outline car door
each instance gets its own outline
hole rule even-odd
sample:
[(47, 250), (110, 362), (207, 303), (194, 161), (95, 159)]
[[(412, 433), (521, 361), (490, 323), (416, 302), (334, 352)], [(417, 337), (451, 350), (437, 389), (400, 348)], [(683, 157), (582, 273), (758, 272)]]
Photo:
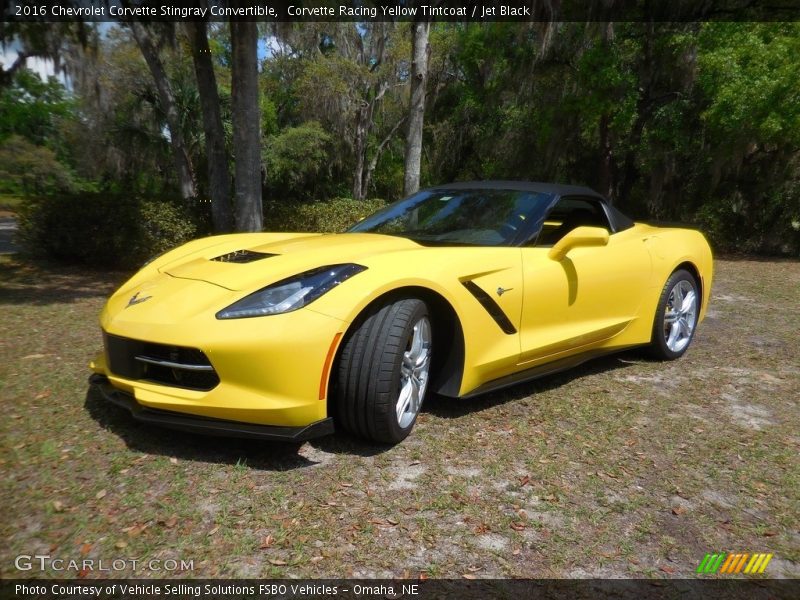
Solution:
[[(633, 230), (614, 231), (603, 203), (596, 198), (563, 197), (551, 210), (534, 245), (522, 249), (524, 293), (520, 335), (520, 363), (531, 367), (600, 345), (622, 331), (636, 317), (643, 287), (648, 285), (652, 261), (640, 236)], [(548, 257), (548, 252), (559, 239), (578, 226), (604, 227), (610, 233), (608, 245), (573, 248), (562, 261), (557, 261)]]

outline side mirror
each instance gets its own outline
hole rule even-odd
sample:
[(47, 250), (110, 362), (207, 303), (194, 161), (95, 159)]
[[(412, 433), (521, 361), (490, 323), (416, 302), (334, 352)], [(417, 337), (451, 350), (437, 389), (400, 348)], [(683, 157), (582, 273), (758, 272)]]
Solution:
[(556, 261), (560, 261), (564, 259), (570, 250), (577, 247), (603, 246), (608, 245), (609, 237), (609, 233), (605, 228), (595, 227), (581, 226), (572, 230), (559, 240), (550, 250), (548, 254), (549, 258)]

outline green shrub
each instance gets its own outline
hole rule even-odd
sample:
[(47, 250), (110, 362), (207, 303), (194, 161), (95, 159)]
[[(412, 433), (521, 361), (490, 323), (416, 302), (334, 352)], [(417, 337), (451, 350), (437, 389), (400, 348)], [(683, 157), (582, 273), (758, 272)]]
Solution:
[(140, 255), (146, 260), (193, 239), (198, 233), (198, 228), (196, 220), (189, 212), (176, 203), (156, 200), (145, 200), (140, 203), (139, 210), (141, 236), (140, 241)]
[(340, 232), (344, 231), (365, 217), (387, 205), (383, 199), (371, 199), (363, 201), (358, 201), (348, 198), (337, 198), (327, 201), (297, 203), (274, 201), (265, 201), (264, 210), (265, 231), (327, 232)]
[[(134, 268), (157, 254), (188, 241), (200, 233), (196, 216), (176, 201), (138, 198), (134, 196), (112, 194), (85, 193), (26, 199), (20, 207), (18, 238), (29, 255), (104, 267)], [(267, 201), (264, 206), (266, 231), (302, 231), (341, 232), (386, 205), (383, 200), (375, 199), (359, 202), (345, 197), (327, 201), (298, 203), (280, 201)]]
[(76, 186), (73, 175), (68, 168), (58, 161), (55, 153), (47, 147), (35, 145), (18, 135), (12, 135), (0, 144), (0, 191), (14, 194), (43, 194), (63, 192), (75, 192)]
[(751, 199), (740, 193), (733, 193), (727, 198), (714, 198), (706, 200), (698, 211), (695, 218), (708, 238), (714, 250), (718, 252), (749, 253), (776, 255), (800, 256), (800, 187), (788, 184), (769, 194)]
[(18, 237), (24, 248), (30, 255), (72, 262), (78, 262), (94, 266), (132, 268), (140, 265), (151, 257), (191, 239), (196, 235), (195, 221), (189, 212), (174, 202), (163, 200), (144, 199), (123, 195), (85, 193), (81, 194), (52, 196), (27, 200), (20, 209)]
[(268, 192), (270, 196), (285, 199), (307, 200), (313, 198), (328, 197), (332, 192), (334, 186), (331, 160), (333, 153), (332, 138), (317, 121), (309, 121), (299, 126), (286, 128), (279, 134), (267, 138), (264, 148), (262, 159), (266, 167)]

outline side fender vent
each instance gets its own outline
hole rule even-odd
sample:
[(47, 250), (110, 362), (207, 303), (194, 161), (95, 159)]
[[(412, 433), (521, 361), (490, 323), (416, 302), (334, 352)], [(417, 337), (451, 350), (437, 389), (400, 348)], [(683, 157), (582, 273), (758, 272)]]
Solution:
[(502, 309), (485, 291), (472, 281), (463, 281), (462, 284), (477, 300), (497, 324), (505, 334), (510, 335), (517, 333), (516, 329)]
[(265, 253), (248, 250), (238, 250), (212, 258), (213, 261), (233, 263), (249, 263), (278, 255), (276, 254)]

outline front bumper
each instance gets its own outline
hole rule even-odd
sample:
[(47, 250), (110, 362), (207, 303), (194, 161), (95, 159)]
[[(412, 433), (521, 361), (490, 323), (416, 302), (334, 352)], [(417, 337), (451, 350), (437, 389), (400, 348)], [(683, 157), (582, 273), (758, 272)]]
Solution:
[[(104, 353), (97, 356), (89, 367), (96, 373), (106, 376), (114, 387), (133, 396), (139, 405), (151, 409), (218, 420), (282, 427), (304, 427), (328, 417), (326, 397), (328, 377), (325, 367), (332, 344), (336, 344), (347, 327), (346, 323), (305, 308), (293, 312), (256, 318), (221, 320), (214, 318), (214, 311), (231, 301), (232, 296), (221, 301), (213, 284), (170, 279), (146, 290), (154, 299), (128, 308), (115, 309), (116, 295), (107, 305), (101, 316), (101, 327), (107, 335), (144, 343), (197, 349), (203, 353), (219, 379), (218, 385), (170, 385), (158, 378), (142, 377), (125, 369), (112, 369), (110, 359)], [(201, 301), (208, 296), (217, 304), (209, 307)]]
[(331, 434), (334, 430), (333, 419), (326, 418), (304, 426), (277, 426), (237, 422), (150, 408), (139, 404), (133, 396), (114, 387), (105, 375), (95, 373), (89, 377), (90, 386), (95, 389), (108, 401), (129, 411), (136, 420), (168, 428), (209, 435), (252, 439), (299, 442)]

